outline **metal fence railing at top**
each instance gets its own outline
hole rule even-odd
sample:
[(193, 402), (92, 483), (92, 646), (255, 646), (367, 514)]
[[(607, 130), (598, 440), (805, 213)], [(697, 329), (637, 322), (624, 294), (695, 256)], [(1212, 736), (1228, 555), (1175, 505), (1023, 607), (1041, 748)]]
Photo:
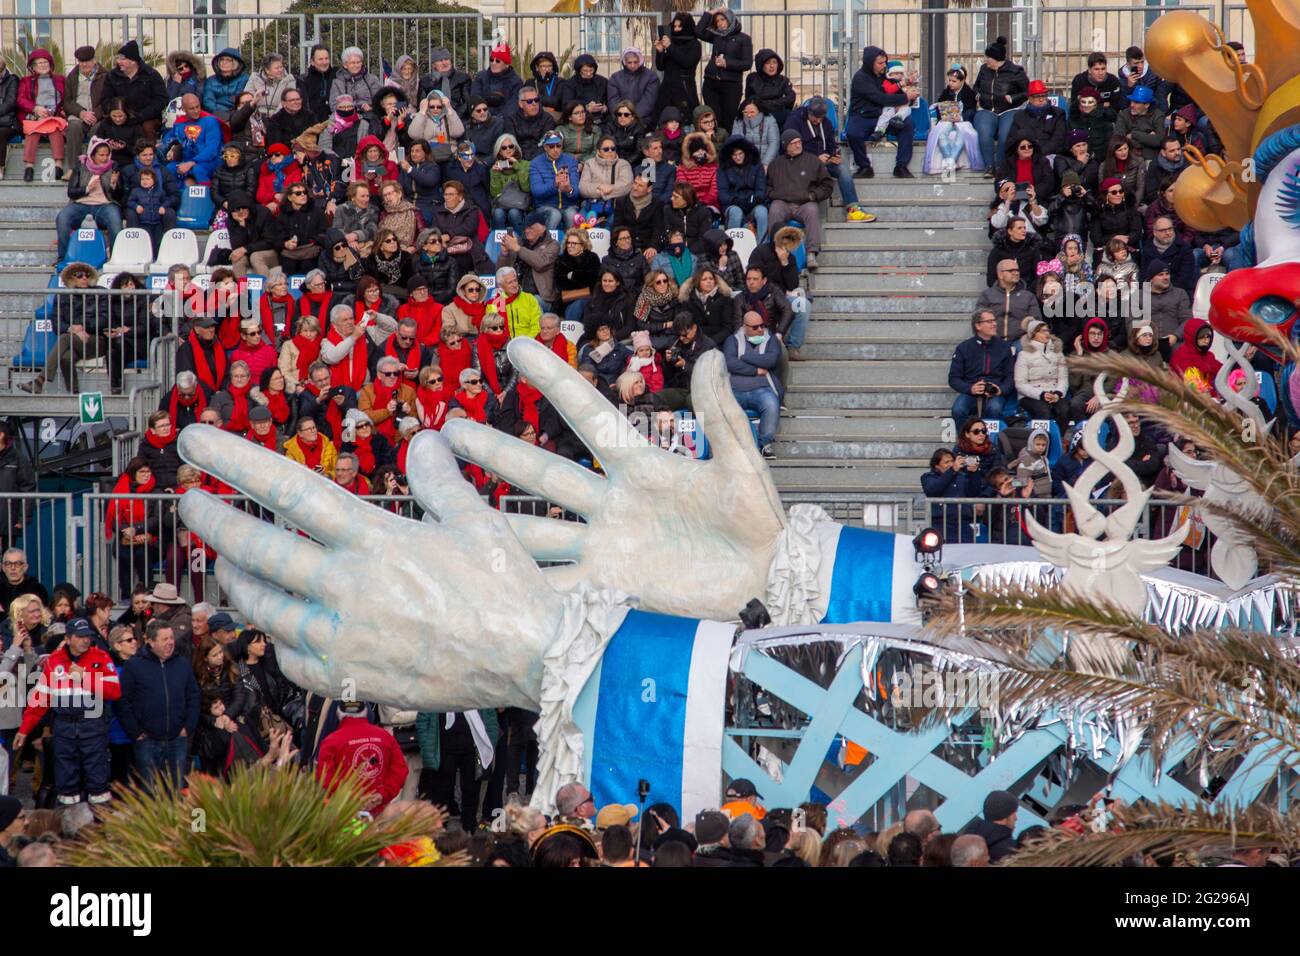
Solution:
[[(617, 13), (589, 12), (579, 16), (541, 16), (521, 13), (492, 15), (488, 45), (507, 41), (515, 54), (515, 70), (525, 76), (529, 61), (540, 51), (551, 51), (561, 63), (561, 74), (568, 76), (573, 59), (583, 52), (595, 56), (602, 76), (619, 70), (622, 51), (632, 46), (640, 50), (648, 65), (653, 69), (654, 45), (672, 15), (665, 13)], [(754, 52), (770, 48), (780, 55), (799, 102), (814, 94), (829, 96), (841, 102), (847, 79), (845, 68), (853, 59), (845, 55), (844, 17), (840, 12), (825, 10), (740, 10), (735, 11), (743, 29), (751, 38)], [(712, 51), (706, 42), (697, 75), (697, 84)]]
[[(313, 41), (327, 47), (337, 65), (344, 49), (355, 46), (364, 52), (366, 68), (378, 76), (385, 61), (395, 69), (397, 59), (404, 54), (414, 57), (421, 73), (429, 71), (431, 50), (444, 47), (452, 52), (454, 66), (472, 75), (487, 65), (486, 43), (490, 32), (484, 16), (468, 11), (464, 13), (420, 13), (380, 16), (361, 14), (315, 14), (313, 21)], [(538, 16), (539, 21), (553, 18)], [(516, 58), (516, 71), (521, 68)]]
[(305, 42), (310, 41), (306, 16), (301, 14), (266, 14), (178, 15), (149, 13), (137, 15), (132, 20), (135, 38), (148, 41), (150, 53), (159, 59), (159, 69), (167, 53), (179, 50), (191, 52), (207, 65), (211, 73), (210, 60), (222, 49), (233, 48), (239, 51), (251, 72), (257, 71), (266, 55), (273, 52), (284, 55), (289, 72), (303, 72), (307, 65)]
[(54, 68), (63, 75), (75, 65), (74, 52), (80, 46), (91, 46), (97, 49), (101, 63), (111, 64), (112, 55), (129, 34), (128, 19), (124, 14), (99, 14), (26, 16), (12, 14), (0, 15), (0, 50), (9, 69), (20, 76), (27, 74), (26, 57), (33, 49), (46, 48), (55, 59)]
[(79, 566), (81, 521), (74, 513), (74, 496), (70, 493), (15, 493), (0, 494), (0, 550), (14, 547), (24, 550), (28, 565), (27, 573), (41, 581), (50, 591), (58, 582), (79, 581)]

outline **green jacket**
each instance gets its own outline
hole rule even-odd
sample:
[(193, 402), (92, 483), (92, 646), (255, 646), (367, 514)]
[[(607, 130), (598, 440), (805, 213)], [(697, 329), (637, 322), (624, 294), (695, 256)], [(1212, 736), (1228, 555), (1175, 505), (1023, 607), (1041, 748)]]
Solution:
[(601, 134), (598, 130), (589, 131), (566, 123), (557, 127), (556, 131), (562, 134), (564, 140), (563, 151), (573, 156), (579, 163), (583, 163), (594, 156), (597, 142)]
[(515, 181), (525, 194), (530, 194), (530, 182), (529, 177), (530, 165), (529, 161), (520, 161), (515, 164), (514, 171), (509, 173), (499, 171), (494, 166), (490, 166), (490, 175), (489, 190), (491, 198), (495, 201), (499, 198), (508, 181)]
[(1165, 134), (1165, 113), (1153, 107), (1149, 107), (1147, 113), (1135, 117), (1129, 109), (1124, 109), (1118, 114), (1113, 130), (1113, 136), (1129, 136), (1134, 143), (1139, 145), (1143, 160), (1148, 162), (1156, 157), (1160, 149), (1161, 141)]
[[(422, 712), (417, 715), (416, 724), (417, 736), (423, 767), (437, 771), (440, 765), (440, 728), (443, 722), (444, 713)], [(478, 712), (494, 748), (500, 736), (500, 728), (497, 711), (493, 709), (482, 709)]]

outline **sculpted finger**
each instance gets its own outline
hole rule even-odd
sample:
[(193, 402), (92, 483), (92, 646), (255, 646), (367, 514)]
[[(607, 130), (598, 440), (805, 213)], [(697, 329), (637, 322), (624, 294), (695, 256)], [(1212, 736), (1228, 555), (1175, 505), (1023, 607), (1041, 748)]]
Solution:
[(512, 340), (506, 348), (512, 364), (541, 391), (589, 449), (595, 453), (607, 467), (625, 457), (628, 451), (648, 446), (646, 438), (635, 430), (624, 415), (604, 398), (580, 375), (549, 348), (536, 340), (519, 337)]
[(205, 491), (195, 490), (184, 494), (179, 503), (179, 512), (184, 523), (223, 557), (255, 577), (302, 596), (317, 599), (321, 597), (319, 587), (329, 555), (325, 550), (301, 536), (256, 519), (219, 500)]
[(562, 506), (567, 510), (589, 517), (600, 509), (606, 493), (606, 481), (578, 464), (509, 436), (499, 431), (466, 419), (458, 419), (447, 423), (441, 431), (455, 455), (470, 461), (514, 485)]
[(185, 461), (237, 488), (293, 525), (326, 544), (356, 546), (384, 529), (393, 530), (401, 519), (382, 509), (372, 506), (343, 490), (327, 478), (288, 458), (278, 455), (239, 436), (207, 425), (192, 425), (182, 430), (178, 442), (179, 453)]
[(273, 636), (286, 646), (319, 656), (323, 660), (334, 644), (337, 633), (337, 618), (321, 607), (307, 603), (255, 578), (224, 557), (216, 561), (216, 573), (219, 585), (245, 617), (255, 626)]
[(577, 560), (581, 555), (587, 532), (585, 526), (576, 522), (519, 514), (508, 514), (507, 518), (510, 526), (527, 552), (536, 560), (546, 561)]
[(411, 493), (425, 509), (441, 521), (448, 521), (456, 517), (492, 510), (482, 499), (475, 488), (461, 473), (447, 439), (437, 432), (426, 430), (416, 435), (408, 449), (408, 471)]

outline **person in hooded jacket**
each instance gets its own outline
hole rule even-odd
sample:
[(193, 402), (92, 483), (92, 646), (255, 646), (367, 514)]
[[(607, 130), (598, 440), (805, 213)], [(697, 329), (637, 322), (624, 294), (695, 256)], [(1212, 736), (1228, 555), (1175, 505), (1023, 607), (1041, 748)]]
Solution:
[(717, 182), (718, 162), (716, 150), (708, 136), (700, 132), (693, 132), (686, 137), (683, 143), (682, 163), (677, 167), (677, 178), (679, 182), (689, 183), (693, 187), (697, 200), (715, 212), (719, 210), (719, 202)]
[(356, 102), (351, 95), (345, 93), (338, 97), (325, 129), (319, 135), (319, 144), (322, 149), (340, 157), (353, 158), (361, 140), (371, 135), (372, 121), (358, 110)]
[(779, 128), (783, 127), (790, 112), (794, 108), (796, 94), (792, 84), (784, 72), (784, 62), (776, 52), (770, 49), (760, 49), (754, 59), (754, 70), (745, 77), (745, 99), (754, 101), (763, 114), (771, 116)]
[(205, 80), (201, 101), (204, 109), (222, 119), (226, 119), (234, 108), (239, 95), (246, 87), (249, 81), (249, 73), (243, 57), (237, 49), (228, 47), (221, 50), (212, 60), (212, 74)]
[(487, 102), (480, 97), (472, 97), (468, 105), (465, 126), (464, 139), (474, 145), (476, 155), (485, 156), (493, 155), (493, 146), (505, 131), (503, 119), (491, 111)]
[(734, 249), (731, 237), (721, 229), (715, 228), (707, 231), (702, 238), (700, 251), (696, 258), (697, 268), (707, 266), (717, 271), (718, 275), (731, 286), (733, 290), (739, 291), (744, 284), (745, 268)]
[(659, 97), (660, 81), (655, 71), (646, 65), (640, 49), (635, 47), (624, 48), (620, 60), (620, 69), (611, 74), (607, 81), (606, 100), (607, 112), (611, 112), (618, 102), (626, 100), (633, 102), (638, 115), (652, 115)]
[(252, 195), (242, 190), (230, 194), (227, 204), (230, 246), (229, 263), (236, 276), (246, 276), (251, 271), (264, 276), (279, 263), (275, 248), (283, 241), (279, 223), (263, 205), (256, 203)]
[(235, 193), (242, 192), (251, 195), (255, 194), (259, 185), (260, 171), (257, 163), (247, 161), (241, 148), (237, 144), (227, 143), (222, 150), (220, 163), (212, 173), (210, 188), (211, 199), (218, 209), (229, 209), (229, 200)]
[(105, 79), (102, 102), (117, 98), (123, 99), (129, 112), (141, 125), (148, 138), (157, 138), (162, 113), (169, 101), (165, 82), (156, 69), (144, 63), (137, 40), (129, 40), (116, 52), (114, 68)]
[(764, 171), (780, 150), (780, 128), (773, 116), (765, 113), (756, 101), (746, 98), (740, 105), (737, 117), (731, 132), (732, 137), (742, 137), (752, 143), (758, 151), (758, 160)]
[(430, 71), (419, 78), (418, 96), (422, 101), (432, 92), (436, 90), (451, 102), (453, 110), (464, 120), (468, 121), (470, 102), (470, 88), (473, 81), (469, 74), (454, 67), (451, 49), (439, 46), (430, 51)]
[(1214, 329), (1204, 319), (1190, 318), (1183, 327), (1182, 341), (1172, 352), (1169, 359), (1169, 370), (1179, 376), (1188, 384), (1203, 392), (1217, 395), (1214, 385), (1215, 378), (1222, 364), (1211, 351), (1214, 335)]
[(598, 64), (594, 56), (588, 53), (582, 53), (573, 60), (573, 73), (566, 81), (562, 101), (576, 100), (585, 104), (590, 114), (604, 122), (608, 109), (608, 79), (598, 74)]
[(1037, 199), (1041, 202), (1047, 202), (1056, 192), (1056, 179), (1050, 163), (1034, 139), (1027, 135), (1014, 133), (1008, 136), (1006, 155), (997, 177), (1018, 183), (1025, 182), (1034, 184)]
[(411, 140), (410, 127), (413, 121), (412, 106), (399, 88), (384, 86), (372, 97), (370, 114), (372, 121), (372, 130), (387, 152), (394, 154), (399, 147), (404, 149), (409, 147)]
[(53, 70), (53, 56), (47, 50), (38, 48), (31, 51), (27, 57), (28, 74), (19, 81), (16, 102), (17, 111), (21, 115), (24, 132), (23, 157), (25, 167), (24, 181), (33, 182), (37, 147), (42, 137), (47, 138), (55, 163), (55, 179), (61, 180), (64, 174), (63, 167), (65, 142), (64, 137), (67, 121), (62, 112), (62, 104), (65, 98), (65, 77)]
[(733, 288), (710, 266), (701, 266), (678, 290), (679, 309), (676, 314), (688, 313), (699, 326), (703, 335), (714, 343), (723, 341), (737, 330), (740, 318), (740, 300), (733, 297)]
[(743, 77), (753, 66), (753, 43), (749, 35), (742, 31), (739, 17), (724, 5), (703, 13), (696, 25), (696, 34), (702, 41), (710, 44), (711, 49), (704, 72), (701, 96), (705, 104), (711, 107), (717, 115), (719, 128), (726, 130), (732, 128), (743, 93)]
[(1026, 331), (1021, 341), (1021, 348), (1015, 359), (1014, 372), (1015, 385), (1022, 409), (1033, 419), (1055, 419), (1061, 432), (1066, 432), (1070, 416), (1070, 407), (1068, 399), (1068, 370), (1061, 340), (1053, 335), (1047, 323), (1038, 319), (1029, 319), (1026, 324)]
[(532, 78), (527, 82), (539, 95), (542, 109), (551, 111), (553, 115), (558, 112), (566, 101), (563, 98), (564, 81), (560, 78), (558, 61), (551, 51), (543, 51), (536, 54), (529, 63)]
[[(607, 322), (617, 339), (621, 341), (629, 338), (634, 326), (632, 311), (635, 296), (627, 290), (642, 288), (643, 272), (636, 273), (633, 285), (622, 277), (617, 270), (609, 265), (608, 256), (601, 268), (591, 296), (588, 300), (583, 314), (584, 328), (583, 341), (594, 339), (598, 322)], [(626, 364), (625, 360), (616, 371), (621, 373)]]
[(470, 96), (482, 98), (494, 114), (506, 117), (515, 111), (519, 92), (524, 83), (512, 66), (513, 54), (509, 46), (503, 43), (490, 50), (488, 67), (476, 74), (470, 88)]
[(757, 243), (765, 240), (768, 227), (768, 211), (766, 205), (767, 181), (759, 151), (755, 144), (745, 136), (735, 134), (723, 144), (717, 177), (718, 203), (722, 211), (726, 228), (739, 228), (749, 221), (753, 221)]
[[(437, 229), (428, 228), (422, 231), (417, 238), (417, 251), (413, 260), (414, 270), (427, 282), (431, 298), (445, 306), (452, 302), (463, 277), (457, 260), (447, 250), (441, 234)], [(432, 329), (432, 335), (438, 330)]]
[(678, 180), (673, 190), (671, 204), (663, 213), (665, 236), (675, 231), (681, 233), (686, 243), (693, 253), (704, 251), (703, 236), (713, 225), (713, 213), (710, 207), (699, 201), (693, 186), (688, 182)]
[[(321, 252), (315, 267), (321, 272), (327, 289), (337, 296), (341, 297), (354, 291), (356, 281), (366, 273), (361, 258), (350, 248), (344, 235), (340, 230), (331, 228), (325, 232), (321, 246)], [(307, 282), (304, 282), (304, 295), (300, 303), (307, 300)], [(322, 326), (329, 320), (327, 315), (322, 318)]]
[(599, 378), (608, 386), (612, 387), (626, 368), (632, 355), (632, 351), (618, 340), (614, 323), (618, 320), (607, 313), (588, 321), (584, 315), (584, 329), (589, 329), (589, 340), (579, 351), (578, 364), (589, 364), (594, 367)]
[(990, 176), (1002, 166), (1008, 138), (1019, 107), (1027, 100), (1029, 83), (1024, 68), (1009, 59), (1007, 39), (1000, 35), (985, 50), (985, 59), (976, 76), (974, 85), (978, 107), (973, 121), (980, 139), (980, 147)]
[(445, 162), (452, 157), (457, 142), (465, 137), (465, 126), (449, 101), (440, 91), (434, 91), (418, 103), (418, 110), (412, 117), (406, 131), (408, 135), (407, 145), (408, 153), (415, 141), (424, 140), (428, 145), (431, 157), (436, 162)]
[(702, 45), (696, 33), (694, 20), (690, 13), (678, 11), (673, 16), (666, 30), (659, 36), (654, 45), (654, 67), (663, 75), (653, 113), (640, 115), (657, 115), (665, 106), (674, 106), (685, 115), (690, 115), (700, 103), (696, 80), (697, 68), (702, 56)]
[[(872, 137), (884, 108), (910, 106), (920, 95), (913, 87), (896, 93), (886, 91), (884, 84), (888, 58), (884, 50), (879, 47), (868, 45), (863, 49), (862, 67), (853, 75), (850, 88), (850, 98), (846, 134), (855, 162), (854, 178), (872, 178), (874, 172), (866, 147), (867, 140)], [(902, 120), (897, 132), (898, 144), (895, 159), (894, 175), (898, 178), (913, 178), (908, 168), (915, 139), (915, 122), (909, 115)], [(984, 154), (985, 163), (989, 162), (988, 154)]]
[(1088, 140), (1086, 131), (1079, 129), (1071, 129), (1066, 135), (1066, 152), (1055, 157), (1053, 161), (1053, 171), (1058, 181), (1062, 181), (1066, 174), (1073, 172), (1079, 177), (1080, 183), (1091, 194), (1096, 194), (1100, 180), (1100, 163), (1094, 155)]
[(169, 53), (166, 60), (167, 73), (166, 88), (168, 100), (173, 100), (187, 93), (193, 93), (201, 96), (206, 74), (206, 66), (189, 51), (180, 50)]
[[(1071, 420), (1081, 421), (1095, 412), (1101, 406), (1094, 393), (1094, 384), (1098, 374), (1079, 370), (1071, 370), (1069, 374)], [(1080, 335), (1074, 343), (1073, 354), (1078, 355), (1105, 353), (1111, 351), (1110, 326), (1104, 317), (1094, 317), (1085, 321)]]

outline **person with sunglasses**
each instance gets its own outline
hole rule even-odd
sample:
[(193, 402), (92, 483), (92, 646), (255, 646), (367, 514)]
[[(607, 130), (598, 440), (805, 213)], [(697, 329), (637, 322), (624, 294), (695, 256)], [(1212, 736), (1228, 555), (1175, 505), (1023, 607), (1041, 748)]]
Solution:
[(410, 119), (409, 136), (412, 146), (416, 140), (424, 140), (434, 162), (444, 162), (450, 159), (455, 145), (465, 134), (464, 124), (445, 95), (438, 91), (432, 91), (420, 103), (420, 110)]
[(1005, 467), (1005, 457), (990, 432), (984, 418), (968, 417), (962, 421), (957, 442), (952, 451), (953, 455), (960, 460), (965, 471), (968, 489), (983, 489), (989, 474), (995, 469)]
[(302, 182), (302, 172), (289, 146), (282, 144), (274, 144), (267, 149), (266, 157), (260, 165), (255, 196), (256, 201), (273, 213), (277, 212), (284, 202), (288, 188), (294, 184)]
[(638, 163), (641, 157), (641, 140), (647, 131), (645, 124), (636, 112), (633, 104), (629, 101), (623, 100), (614, 105), (613, 112), (613, 121), (606, 126), (606, 133), (614, 137), (618, 156), (631, 164)]
[(465, 131), (463, 139), (473, 144), (477, 155), (487, 156), (494, 155), (493, 146), (504, 131), (504, 119), (490, 111), (487, 103), (480, 98), (473, 98), (467, 106), (465, 117)]
[(551, 114), (541, 108), (541, 98), (536, 88), (528, 84), (518, 90), (516, 110), (504, 117), (504, 132), (509, 133), (515, 137), (521, 148), (523, 159), (530, 161), (537, 157), (542, 151), (541, 144), (544, 137), (557, 128), (556, 120)]
[[(416, 241), (417, 251), (413, 260), (414, 271), (426, 284), (431, 300), (445, 307), (452, 303), (457, 294), (457, 286), (463, 275), (458, 259), (450, 254), (439, 230), (435, 228), (422, 230)], [(421, 342), (432, 345), (440, 323), (433, 323), (427, 326), (421, 325)]]
[(488, 67), (476, 74), (469, 90), (470, 98), (480, 97), (488, 106), (492, 113), (504, 117), (513, 111), (523, 81), (512, 67), (513, 54), (509, 45), (503, 42), (490, 50)]
[(617, 201), (630, 193), (633, 179), (632, 169), (629, 163), (619, 156), (616, 138), (608, 133), (596, 138), (595, 154), (583, 165), (583, 175), (579, 184), (579, 193), (585, 200), (580, 213), (586, 218), (594, 215), (602, 226), (613, 216), (614, 205)]
[[(527, 206), (531, 203), (529, 179), (529, 163), (523, 160), (518, 140), (511, 134), (503, 133), (494, 143), (490, 154), (493, 158), (489, 173), (489, 193), (492, 201), (491, 219), (494, 230), (508, 227), (517, 233), (522, 230)], [(504, 193), (506, 201), (501, 200)]]
[(1047, 201), (1056, 193), (1058, 185), (1052, 166), (1033, 137), (1018, 132), (1010, 135), (1005, 157), (998, 173), (999, 178), (1010, 180), (1018, 184), (1033, 185), (1036, 201)]
[(280, 207), (275, 217), (276, 243), (278, 254), (289, 273), (303, 273), (321, 254), (320, 240), (327, 230), (327, 224), (323, 209), (309, 194), (306, 184), (300, 181), (288, 186), (285, 191), (285, 201)]
[(1142, 215), (1137, 208), (1133, 193), (1126, 190), (1124, 181), (1112, 175), (1101, 183), (1101, 201), (1091, 217), (1090, 228), (1095, 255), (1098, 259), (1112, 238), (1122, 237), (1131, 250), (1139, 247), (1146, 229)]
[(1005, 404), (1015, 392), (1014, 375), (1015, 359), (1009, 343), (998, 334), (998, 319), (990, 308), (976, 310), (970, 319), (971, 337), (958, 345), (951, 360), (948, 378), (949, 387), (957, 393), (952, 406), (953, 419), (963, 421), (975, 415), (993, 419), (1000, 418)]

